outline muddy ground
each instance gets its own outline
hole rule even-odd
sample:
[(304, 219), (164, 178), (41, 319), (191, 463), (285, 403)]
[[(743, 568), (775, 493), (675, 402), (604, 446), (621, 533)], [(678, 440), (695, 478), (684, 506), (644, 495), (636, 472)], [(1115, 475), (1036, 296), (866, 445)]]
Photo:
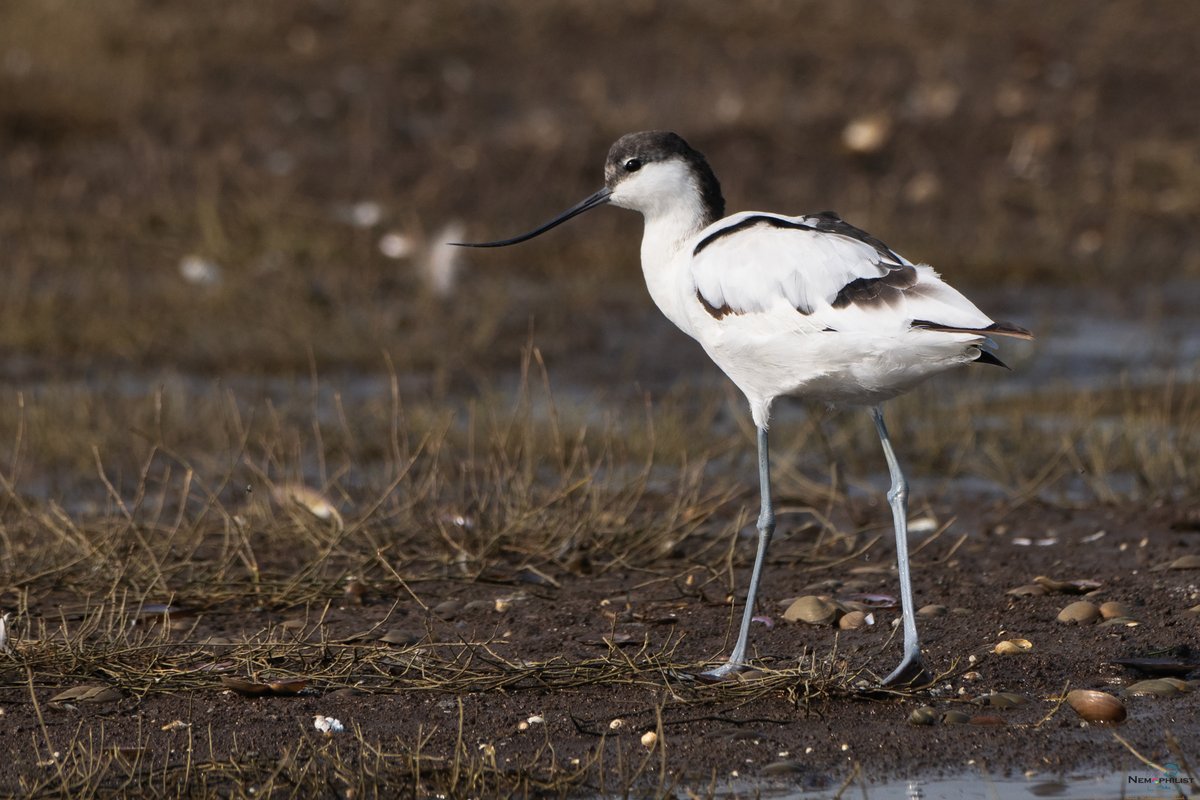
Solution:
[[(103, 731), (105, 746), (127, 748), (148, 764), (171, 765), (170, 781), (180, 779), (189, 738), (204, 761), (279, 760), (283, 753), (334, 747), (346, 762), (370, 761), (370, 748), (398, 752), (421, 740), (423, 751), (443, 760), (465, 745), (465, 757), (494, 752), (498, 772), (539, 778), (558, 791), (591, 793), (633, 784), (639, 793), (665, 787), (682, 792), (836, 789), (848, 780), (864, 785), (889, 777), (918, 778), (953, 773), (1051, 784), (1063, 776), (1113, 774), (1113, 796), (1128, 775), (1158, 775), (1132, 752), (1159, 764), (1181, 763), (1176, 741), (1193, 765), (1200, 736), (1200, 691), (1169, 697), (1125, 696), (1128, 718), (1119, 724), (1088, 724), (1059, 700), (1065, 689), (1099, 689), (1120, 697), (1128, 685), (1147, 676), (1114, 660), (1164, 656), (1180, 664), (1174, 674), (1195, 677), (1200, 660), (1199, 572), (1162, 566), (1197, 550), (1195, 507), (1068, 510), (1039, 504), (979, 506), (964, 499), (935, 510), (958, 518), (945, 533), (914, 536), (917, 604), (945, 606), (947, 614), (920, 618), (925, 655), (940, 677), (929, 689), (891, 694), (874, 691), (876, 676), (891, 669), (900, 649), (890, 634), (897, 610), (876, 609), (874, 626), (852, 631), (784, 622), (781, 611), (789, 597), (817, 592), (841, 598), (896, 592), (890, 547), (867, 534), (831, 566), (807, 561), (811, 544), (786, 514), (768, 567), (762, 612), (773, 624), (755, 624), (753, 652), (763, 670), (726, 687), (696, 683), (693, 670), (724, 653), (733, 618), (723, 577), (692, 566), (687, 553), (595, 577), (497, 568), (479, 580), (423, 580), (406, 586), (412, 593), (373, 590), (284, 612), (252, 608), (179, 609), (177, 642), (309, 639), (333, 648), (392, 651), (395, 657), (382, 672), (365, 665), (334, 682), (315, 680), (297, 696), (246, 697), (221, 685), (219, 674), (247, 676), (246, 663), (222, 663), (223, 646), (203, 643), (191, 656), (193, 669), (212, 671), (172, 690), (111, 698), (104, 702), (50, 702), (60, 687), (37, 687), (37, 708), (8, 667), (0, 703), (9, 740), (68, 740), (80, 730)], [(1066, 625), (1054, 619), (1074, 594), (1016, 597), (1009, 591), (1040, 576), (1099, 582), (1086, 599), (1124, 602), (1136, 623)], [(53, 784), (53, 765), (35, 763), (31, 748), (14, 748), (0, 772), (9, 792), (40, 775)], [(488, 683), (488, 688), (451, 692), (422, 677), (423, 665), (433, 655)], [(970, 715), (969, 723), (914, 726), (907, 717), (924, 705)], [(268, 782), (285, 792), (289, 781), (248, 769), (243, 782), (213, 780), (220, 790), (246, 794)], [(1001, 691), (1021, 694), (1028, 704), (1006, 709), (980, 707), (979, 697)], [(353, 731), (324, 738), (312, 728), (314, 714), (333, 716)], [(1021, 655), (996, 655), (996, 643), (1025, 638), (1033, 646)], [(348, 777), (327, 787), (335, 794), (357, 785)], [(393, 776), (384, 793), (415, 785)], [(752, 542), (740, 543), (738, 564), (750, 557)], [(574, 776), (554, 784), (552, 764)], [(659, 737), (653, 748), (640, 742), (648, 731)]]
[[(1200, 569), (1165, 567), (1200, 551), (1200, 398), (1194, 318), (1200, 263), (1200, 107), (1194, 101), (1200, 16), (1194, 3), (774, 3), (176, 2), (105, 0), (0, 5), (0, 599), (9, 648), (0, 655), (0, 795), (333, 796), (658, 795), (867, 792), (877, 780), (951, 774), (1016, 779), (1051, 797), (1063, 776), (1113, 776), (1096, 796), (1169, 796), (1126, 776), (1199, 775), (1199, 694), (1124, 696), (1141, 674), (1114, 659), (1168, 659), (1182, 679), (1200, 678)], [(753, 552), (754, 474), (743, 407), (713, 367), (650, 306), (637, 265), (637, 220), (614, 210), (520, 250), (448, 256), (444, 238), (494, 239), (525, 229), (596, 189), (608, 143), (630, 129), (675, 128), (710, 158), (732, 209), (836, 210), (913, 259), (931, 263), (990, 312), (1036, 330), (1038, 342), (1004, 351), (1015, 372), (946, 380), (897, 402), (890, 423), (914, 487), (914, 568), (917, 604), (944, 607), (920, 619), (925, 654), (939, 679), (926, 690), (879, 692), (875, 681), (897, 661), (895, 575), (877, 444), (861, 414), (833, 418), (819, 437), (803, 415), (781, 411), (773, 442), (781, 516), (753, 641), (755, 674), (713, 686), (693, 676), (727, 652)], [(1036, 577), (1098, 582), (1086, 599), (1127, 604), (1127, 623), (1063, 625), (1054, 618), (1077, 595), (1010, 595)], [(786, 600), (811, 593), (875, 605), (873, 626), (849, 630), (784, 622)], [(1078, 687), (1120, 696), (1129, 716), (1118, 725), (1086, 724), (1058, 698)], [(925, 704), (974, 721), (913, 726), (908, 715)], [(1002, 690), (1029, 702), (997, 710), (974, 701)], [(313, 727), (315, 714), (338, 718), (347, 730), (326, 737)], [(1020, 639), (1029, 651), (997, 656), (998, 642)], [(528, 386), (558, 389), (559, 410)]]

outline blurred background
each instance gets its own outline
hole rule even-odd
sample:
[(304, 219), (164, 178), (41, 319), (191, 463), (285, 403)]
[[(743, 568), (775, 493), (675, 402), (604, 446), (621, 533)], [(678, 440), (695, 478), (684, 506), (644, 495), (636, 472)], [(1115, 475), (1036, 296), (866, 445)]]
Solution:
[(45, 430), (40, 451), (88, 461), (105, 398), (146, 398), (165, 382), (186, 395), (190, 387), (267, 378), (306, 381), (315, 374), (350, 394), (376, 392), (394, 371), (402, 389), (429, 398), (465, 397), (518, 380), (522, 347), (537, 346), (557, 387), (583, 392), (681, 392), (722, 383), (698, 349), (657, 314), (642, 286), (638, 257), (640, 220), (625, 211), (600, 211), (521, 248), (480, 252), (449, 250), (442, 241), (496, 239), (526, 230), (599, 187), (608, 144), (629, 130), (672, 128), (709, 157), (732, 210), (835, 211), (915, 261), (931, 263), (990, 313), (1036, 330), (1037, 347), (1010, 351), (1017, 375), (988, 380), (998, 393), (1023, 394), (1051, 385), (1081, 390), (1179, 380), (1200, 358), (1200, 102), (1200, 7), (1190, 0), (1151, 2), (749, 2), (332, 0), (184, 3), (159, 0), (34, 0), (0, 5), (0, 365), (8, 438), (24, 424), (11, 411), (48, 387), (70, 403), (44, 400), (45, 418), (73, 419), (83, 433), (56, 446)]

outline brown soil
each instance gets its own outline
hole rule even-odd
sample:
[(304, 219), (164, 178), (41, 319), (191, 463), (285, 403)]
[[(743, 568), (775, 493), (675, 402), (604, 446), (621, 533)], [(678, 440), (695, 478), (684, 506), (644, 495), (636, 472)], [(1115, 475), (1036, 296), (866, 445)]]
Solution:
[[(782, 622), (783, 602), (800, 594), (895, 594), (887, 506), (849, 515), (842, 497), (831, 514), (850, 536), (835, 536), (804, 514), (783, 513), (767, 572), (752, 677), (711, 686), (693, 676), (727, 651), (754, 546), (751, 536), (728, 542), (739, 512), (754, 517), (752, 470), (729, 472), (726, 453), (677, 418), (719, 418), (725, 440), (733, 427), (712, 367), (650, 307), (636, 264), (636, 220), (613, 213), (536, 246), (467, 262), (453, 298), (443, 298), (420, 276), (428, 246), (450, 220), (468, 220), (467, 238), (493, 239), (525, 229), (596, 188), (608, 143), (627, 130), (673, 127), (710, 157), (732, 207), (838, 212), (967, 288), (1004, 287), (1010, 307), (1051, 285), (1059, 292), (1041, 321), (1013, 317), (1049, 340), (1060, 309), (1083, 310), (1107, 289), (1108, 313), (1142, 307), (1151, 326), (1187, 313), (1157, 282), (1200, 276), (1196, 2), (1086, 3), (513, 2), (339, 0), (187, 2), (0, 3), (0, 595), (13, 651), (0, 654), (0, 793), (11, 795), (460, 796), (756, 791), (769, 785), (837, 790), (845, 780), (889, 776), (1156, 773), (1141, 760), (1200, 767), (1200, 693), (1126, 699), (1130, 717), (1118, 726), (1086, 725), (1057, 699), (1067, 687), (1121, 689), (1140, 676), (1112, 659), (1150, 656), (1200, 662), (1200, 571), (1157, 568), (1200, 549), (1194, 487), (1200, 396), (1182, 375), (1170, 390), (1111, 381), (1088, 397), (1056, 384), (1024, 406), (1000, 396), (986, 426), (953, 409), (925, 458), (998, 484), (985, 498), (954, 487), (912, 501), (952, 527), (914, 535), (917, 602), (950, 609), (920, 620), (926, 658), (942, 675), (929, 690), (880, 693), (875, 683), (898, 659), (894, 608), (878, 608), (874, 627), (846, 632)], [(559, 383), (621, 397), (608, 414), (640, 422), (648, 384), (661, 437), (683, 440), (653, 464), (673, 477), (714, 464), (725, 483), (690, 505), (661, 490), (636, 523), (614, 517), (603, 491), (572, 493), (611, 463), (603, 456), (567, 476), (474, 458), (486, 438), (441, 424), (439, 413), (505, 418), (519, 359), (532, 342)], [(467, 444), (423, 453), (423, 496), (397, 497), (347, 546), (311, 521), (264, 530), (237, 517), (245, 487), (303, 478), (363, 507), (379, 473), (403, 463), (398, 438), (441, 428)], [(701, 506), (700, 531), (666, 554), (621, 562), (613, 552), (559, 554), (568, 536), (524, 548), (510, 537), (576, 530), (558, 517), (588, 513), (588, 531), (675, 531), (649, 522)], [(1039, 576), (1100, 581), (1092, 599), (1128, 603), (1137, 626), (1064, 626), (1054, 617), (1074, 596), (1014, 597), (1006, 592)], [(482, 522), (472, 536), (490, 562), (457, 564), (438, 515), (451, 499), (484, 496), (522, 524)], [(331, 374), (384, 387), (375, 397), (331, 401), (308, 381)], [(298, 696), (244, 697), (221, 680), (306, 679)], [(987, 724), (912, 726), (907, 716), (922, 704), (991, 718)], [(1106, 422), (1073, 442), (1042, 434), (1043, 413)], [(842, 136), (852, 120), (887, 128), (877, 151), (851, 152)], [(219, 266), (221, 279), (200, 286), (179, 273), (188, 254)], [(834, 466), (812, 453), (789, 480), (824, 485)], [(1015, 709), (981, 709), (971, 701), (991, 691), (1019, 692), (1031, 701)], [(394, 260), (378, 247), (385, 232), (410, 236), (418, 255)], [(53, 698), (87, 682), (116, 689), (99, 703)], [(203, 381), (254, 381), (267, 374), (280, 380), (256, 395)], [(346, 571), (373, 564), (360, 598), (343, 593)], [(348, 731), (325, 738), (312, 727), (316, 713), (341, 719)], [(379, 224), (351, 225), (346, 209), (374, 202)], [(997, 641), (1027, 638), (1029, 653), (995, 656)], [(630, 447), (610, 461), (641, 466), (642, 451)], [(1078, 373), (1041, 363), (1045, 383)], [(141, 597), (178, 607), (137, 614)]]
[[(785, 517), (768, 567), (762, 612), (775, 626), (756, 625), (752, 646), (763, 672), (719, 687), (695, 682), (686, 670), (723, 654), (733, 617), (723, 581), (689, 566), (687, 554), (594, 577), (495, 570), (477, 580), (430, 580), (411, 585), (412, 595), (365, 593), (361, 603), (314, 604), (304, 636), (334, 644), (381, 625), (356, 647), (395, 650), (394, 674), (353, 676), (337, 686), (314, 681), (298, 696), (249, 698), (223, 688), (216, 673), (185, 689), (125, 697), (103, 705), (48, 703), (58, 688), (38, 688), (38, 709), (20, 687), (0, 693), (4, 730), (13, 738), (67, 740), (78, 730), (102, 731), (108, 746), (143, 747), (148, 761), (181, 769), (188, 733), (159, 731), (174, 719), (187, 723), (210, 761), (261, 756), (269, 763), (301, 747), (335, 748), (348, 763), (371, 760), (365, 743), (384, 752), (399, 752), (424, 737), (423, 751), (447, 760), (460, 740), (473, 755), (493, 746), (499, 771), (547, 776), (552, 762), (569, 771), (576, 758), (586, 767), (573, 788), (586, 794), (631, 782), (643, 790), (663, 784), (700, 791), (741, 777), (767, 785), (833, 789), (861, 766), (863, 781), (951, 773), (1054, 776), (1074, 771), (1131, 774), (1148, 770), (1118, 738), (1157, 764), (1180, 760), (1168, 747), (1172, 733), (1193, 760), (1200, 735), (1200, 691), (1171, 698), (1127, 697), (1128, 719), (1119, 725), (1087, 724), (1057, 699), (1066, 688), (1098, 688), (1118, 694), (1138, 673), (1111, 663), (1116, 658), (1167, 655), (1200, 662), (1200, 615), (1184, 613), (1200, 598), (1195, 570), (1159, 570), (1160, 566), (1197, 549), (1195, 521), (1173, 506), (1139, 511), (1061, 509), (1033, 503), (1014, 508), (982, 507), (963, 498), (941, 511), (960, 515), (951, 528), (922, 548), (913, 561), (918, 602), (951, 608), (945, 616), (920, 618), (925, 654), (942, 676), (927, 690), (896, 694), (874, 691), (874, 676), (892, 667), (899, 645), (888, 637), (896, 610), (878, 610), (874, 627), (847, 632), (782, 622), (785, 598), (808, 593), (895, 593), (895, 578), (884, 541), (829, 567), (807, 562), (812, 533), (791, 533), (799, 519)], [(1100, 581), (1089, 600), (1124, 602), (1140, 623), (1135, 626), (1061, 625), (1054, 617), (1074, 596), (1013, 597), (1007, 591), (1038, 576)], [(175, 639), (180, 645), (213, 637), (272, 637), (267, 627), (305, 616), (304, 609), (215, 608), (187, 621), (192, 631)], [(495, 676), (491, 690), (455, 692), (422, 681), (421, 663), (432, 654), (457, 664), (465, 674)], [(0, 766), (0, 784), (17, 793), (19, 776), (52, 775), (21, 749)], [(906, 718), (925, 704), (982, 718), (974, 724), (914, 726)], [(982, 709), (973, 701), (995, 690), (1021, 693), (1031, 702), (1013, 709)], [(356, 731), (325, 739), (311, 728), (316, 713), (335, 717)], [(1030, 652), (1008, 656), (992, 654), (998, 640), (1029, 639)], [(650, 752), (639, 740), (647, 731), (658, 731), (658, 748)], [(1041, 547), (1014, 544), (1020, 538), (1056, 540)], [(249, 770), (241, 792), (265, 779)], [(246, 665), (226, 664), (226, 673), (246, 676)], [(739, 564), (751, 554), (751, 541), (738, 546)], [(639, 668), (627, 672), (612, 666), (627, 658)], [(221, 646), (203, 648), (219, 663)], [(392, 645), (373, 640), (391, 630)], [(519, 729), (534, 714), (545, 720)]]

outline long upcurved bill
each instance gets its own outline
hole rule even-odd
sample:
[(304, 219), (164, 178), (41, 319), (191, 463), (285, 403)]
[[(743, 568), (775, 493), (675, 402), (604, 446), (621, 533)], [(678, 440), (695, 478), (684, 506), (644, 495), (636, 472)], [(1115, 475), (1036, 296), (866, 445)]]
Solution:
[(523, 242), (538, 236), (580, 214), (593, 208), (607, 203), (611, 194), (611, 189), (604, 188), (567, 210), (548, 222), (531, 231), (509, 239), (479, 243), (469, 243), (455, 242), (449, 243), (457, 246), (483, 248), (488, 247), (499, 247), (511, 245)]

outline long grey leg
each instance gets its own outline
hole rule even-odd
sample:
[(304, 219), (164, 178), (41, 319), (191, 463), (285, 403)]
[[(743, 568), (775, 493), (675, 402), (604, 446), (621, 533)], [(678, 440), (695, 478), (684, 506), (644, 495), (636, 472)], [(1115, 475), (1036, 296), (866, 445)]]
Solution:
[(893, 513), (902, 609), (904, 640), (904, 655), (898, 667), (883, 681), (884, 685), (908, 684), (924, 680), (927, 676), (921, 655), (916, 624), (907, 545), (907, 510), (908, 486), (892, 448), (880, 407), (872, 407), (872, 414), (881, 442), (891, 477), (891, 487), (887, 496)]
[(705, 672), (706, 676), (720, 678), (741, 670), (745, 665), (745, 657), (758, 587), (767, 552), (775, 527), (775, 517), (771, 499), (768, 436), (766, 429), (759, 427), (757, 432), (761, 504), (757, 527), (759, 539), (756, 557), (749, 585), (743, 617), (737, 642), (727, 662), (721, 666)]

